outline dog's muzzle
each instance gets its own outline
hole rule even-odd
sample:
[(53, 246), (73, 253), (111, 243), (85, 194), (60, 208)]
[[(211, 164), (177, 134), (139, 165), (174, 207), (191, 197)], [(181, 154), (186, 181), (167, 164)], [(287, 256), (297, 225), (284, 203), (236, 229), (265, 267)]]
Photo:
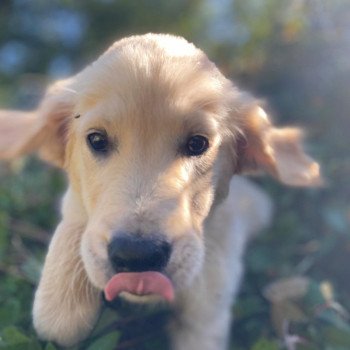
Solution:
[(171, 252), (171, 245), (159, 236), (151, 235), (146, 236), (138, 234), (124, 234), (117, 234), (111, 241), (108, 246), (108, 256), (111, 264), (116, 274), (110, 279), (105, 287), (105, 295), (107, 300), (111, 301), (117, 297), (121, 292), (127, 292), (131, 294), (140, 296), (151, 295), (156, 295), (169, 302), (174, 299), (174, 291), (173, 286), (170, 280), (163, 272), (168, 263)]

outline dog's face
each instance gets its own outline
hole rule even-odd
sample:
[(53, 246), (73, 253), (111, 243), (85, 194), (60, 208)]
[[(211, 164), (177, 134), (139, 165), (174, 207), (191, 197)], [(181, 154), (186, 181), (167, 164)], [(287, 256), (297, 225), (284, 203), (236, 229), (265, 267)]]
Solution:
[(113, 296), (118, 292), (135, 301), (149, 300), (148, 295), (156, 294), (166, 299), (172, 299), (173, 287), (177, 290), (189, 286), (202, 267), (204, 252), (204, 233), (205, 221), (214, 206), (225, 197), (231, 176), (238, 171), (263, 169), (289, 185), (315, 185), (319, 178), (318, 166), (301, 151), (299, 130), (293, 129), (277, 129), (273, 127), (265, 113), (253, 99), (239, 92), (217, 69), (202, 52), (181, 38), (159, 35), (148, 35), (125, 39), (115, 44), (91, 66), (75, 77), (54, 89), (40, 109), (41, 128), (36, 125), (24, 144), (8, 154), (25, 152), (34, 136), (46, 156), (65, 167), (68, 173), (72, 191), (77, 198), (86, 227), (81, 237), (81, 254), (87, 274), (92, 284)]
[[(225, 97), (224, 91), (229, 84), (203, 54), (185, 41), (177, 39), (169, 43), (169, 38), (166, 44), (151, 42), (155, 47), (139, 49), (140, 42), (128, 43), (113, 48), (91, 68), (81, 74), (73, 90), (78, 91), (76, 110), (78, 117), (71, 121), (66, 163), (72, 185), (80, 197), (87, 215), (87, 226), (82, 238), (82, 255), (89, 277), (94, 284), (102, 289), (116, 272), (160, 271), (168, 276), (176, 288), (187, 287), (201, 268), (203, 256), (203, 225), (213, 203), (218, 182), (225, 181), (226, 169), (220, 179), (215, 175), (224, 163), (220, 157), (220, 149), (229, 132), (223, 125)], [(226, 167), (232, 175), (232, 163), (226, 161)], [(180, 52), (174, 56), (174, 44), (178, 45)], [(136, 50), (140, 50), (138, 57), (134, 57)]]

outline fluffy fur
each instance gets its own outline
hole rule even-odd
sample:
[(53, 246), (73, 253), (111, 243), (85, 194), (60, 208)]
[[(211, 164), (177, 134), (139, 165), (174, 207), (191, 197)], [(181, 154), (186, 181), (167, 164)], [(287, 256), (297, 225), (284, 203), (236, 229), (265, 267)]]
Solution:
[[(0, 111), (0, 157), (6, 159), (36, 151), (46, 160), (64, 169), (68, 173), (69, 187), (62, 203), (62, 220), (55, 232), (49, 248), (34, 302), (33, 313), (34, 326), (41, 338), (55, 341), (62, 345), (71, 345), (85, 338), (95, 323), (100, 307), (100, 294), (113, 272), (107, 257), (107, 244), (117, 232), (161, 233), (173, 245), (172, 254), (165, 271), (175, 285), (176, 299), (174, 304), (175, 318), (170, 328), (173, 350), (217, 350), (226, 348), (231, 317), (230, 309), (238, 289), (242, 273), (242, 258), (249, 236), (269, 223), (270, 201), (257, 187), (235, 174), (265, 171), (287, 185), (310, 186), (320, 183), (319, 166), (302, 151), (300, 130), (293, 128), (275, 129), (257, 100), (239, 90), (225, 78), (203, 52), (182, 38), (166, 35), (147, 34), (119, 40), (90, 66), (77, 75), (50, 87), (38, 109), (32, 112)], [(106, 130), (114, 148), (103, 160), (95, 155), (87, 145), (86, 136), (92, 130)], [(210, 148), (201, 157), (183, 157), (178, 150), (189, 136), (198, 134), (208, 137)], [(125, 295), (135, 302), (148, 302), (146, 297)]]

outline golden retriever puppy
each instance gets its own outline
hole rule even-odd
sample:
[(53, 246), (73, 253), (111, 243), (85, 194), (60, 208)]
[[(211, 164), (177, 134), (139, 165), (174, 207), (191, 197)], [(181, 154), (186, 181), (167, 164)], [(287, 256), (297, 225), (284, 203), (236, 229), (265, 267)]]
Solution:
[(103, 290), (108, 301), (120, 297), (136, 303), (168, 302), (173, 305), (175, 317), (170, 328), (173, 350), (217, 350), (226, 348), (231, 317), (230, 307), (237, 292), (242, 273), (242, 257), (248, 236), (268, 223), (270, 211), (269, 199), (253, 185), (235, 174), (262, 171), (267, 172), (283, 183), (294, 186), (311, 186), (320, 183), (319, 166), (302, 151), (300, 129), (274, 127), (257, 100), (238, 90), (232, 82), (225, 78), (203, 52), (182, 38), (168, 35), (149, 34), (122, 39), (111, 46), (98, 60), (74, 77), (57, 83), (50, 88), (37, 110), (30, 112), (0, 111), (0, 158), (7, 159), (35, 151), (44, 159), (64, 169), (68, 173), (69, 186), (62, 205), (62, 220), (52, 237), (34, 302), (33, 313), (34, 326), (40, 337), (67, 346), (77, 343), (88, 335), (96, 320), (101, 304)]

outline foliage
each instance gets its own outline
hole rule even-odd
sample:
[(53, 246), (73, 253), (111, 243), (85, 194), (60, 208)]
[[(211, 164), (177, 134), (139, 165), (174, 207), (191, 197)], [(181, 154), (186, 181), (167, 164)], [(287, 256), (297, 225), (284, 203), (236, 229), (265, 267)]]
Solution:
[[(30, 108), (35, 105), (47, 82), (46, 75), (53, 79), (76, 72), (117, 38), (130, 34), (152, 31), (170, 32), (183, 35), (204, 49), (226, 74), (232, 76), (239, 85), (268, 100), (272, 114), (277, 116), (280, 124), (295, 123), (307, 128), (309, 136), (308, 150), (322, 163), (326, 186), (320, 189), (287, 189), (268, 179), (256, 179), (269, 193), (275, 202), (275, 219), (272, 227), (253, 242), (246, 256), (247, 272), (238, 303), (234, 306), (235, 321), (232, 331), (231, 349), (273, 350), (282, 348), (295, 349), (345, 350), (350, 348), (350, 329), (347, 311), (350, 307), (348, 258), (350, 249), (350, 222), (349, 189), (350, 160), (348, 138), (350, 101), (349, 96), (350, 66), (348, 58), (350, 54), (350, 7), (347, 0), (298, 0), (173, 1), (147, 0), (137, 1), (87, 0), (83, 1), (63, 0), (46, 1), (3, 0), (0, 4), (0, 102), (2, 107)], [(50, 235), (59, 218), (58, 203), (66, 182), (62, 174), (32, 158), (0, 164), (0, 349), (56, 349), (56, 345), (39, 341), (32, 330), (30, 313), (33, 294)], [(137, 349), (164, 349), (166, 340), (162, 332), (157, 332), (165, 322), (166, 312), (146, 314), (141, 317), (127, 313), (128, 317), (120, 319), (114, 311), (105, 310), (95, 330), (87, 342), (77, 347), (91, 350), (104, 348)]]

